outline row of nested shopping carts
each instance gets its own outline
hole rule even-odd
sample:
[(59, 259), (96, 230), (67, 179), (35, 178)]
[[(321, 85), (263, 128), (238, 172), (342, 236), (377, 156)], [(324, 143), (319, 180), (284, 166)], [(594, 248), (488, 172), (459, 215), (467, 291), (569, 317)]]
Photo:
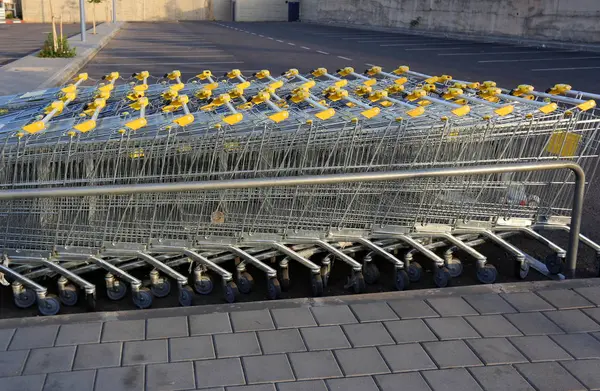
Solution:
[[(0, 187), (0, 196), (15, 192), (59, 192), (52, 196), (6, 197), (0, 206), (0, 283), (11, 286), (16, 306), (24, 308), (36, 305), (43, 315), (57, 314), (62, 305), (77, 305), (83, 289), (87, 306), (95, 306), (96, 286), (85, 279), (92, 271), (105, 270), (106, 295), (113, 300), (123, 299), (130, 287), (132, 300), (139, 309), (151, 306), (154, 297), (167, 297), (175, 280), (181, 305), (192, 305), (194, 294), (209, 295), (218, 284), (227, 303), (255, 288), (251, 270), (266, 273), (266, 297), (276, 300), (290, 284), (289, 264), (297, 263), (310, 270), (310, 287), (315, 297), (324, 294), (333, 265), (348, 272), (346, 288), (358, 293), (380, 278), (378, 262), (392, 263), (394, 289), (403, 290), (423, 276), (423, 267), (412, 259), (418, 253), (432, 262), (434, 284), (442, 288), (463, 272), (457, 253), (476, 259), (478, 281), (493, 284), (498, 272), (475, 247), (489, 241), (509, 253), (520, 278), (526, 277), (530, 267), (555, 278), (562, 278), (565, 250), (540, 233), (549, 230), (569, 230), (574, 181), (568, 172), (553, 170), (434, 177), (360, 182), (342, 179), (367, 173), (565, 160), (579, 164), (592, 179), (598, 164), (600, 122), (593, 95), (560, 83), (541, 93), (528, 84), (505, 90), (491, 81), (478, 82), (455, 80), (450, 75), (432, 76), (401, 67), (390, 72), (374, 66), (360, 74), (348, 67), (332, 73), (320, 67), (304, 75), (294, 68), (276, 77), (265, 70), (249, 76), (235, 69), (219, 78), (207, 70), (184, 82), (178, 70), (157, 78), (144, 71), (125, 78), (115, 71), (96, 81), (81, 73), (68, 86), (0, 98)], [(520, 232), (548, 247), (550, 255), (541, 262), (506, 240)], [(288, 178), (325, 178), (332, 174), (346, 174), (341, 180), (286, 185)], [(212, 185), (201, 191), (189, 191), (179, 185), (200, 182)], [(146, 190), (156, 184), (172, 184), (172, 191)], [(581, 235), (580, 240), (600, 254), (600, 246)], [(57, 284), (58, 297), (48, 293), (48, 284)], [(131, 275), (145, 269), (146, 281)], [(234, 260), (234, 271), (224, 268)]]

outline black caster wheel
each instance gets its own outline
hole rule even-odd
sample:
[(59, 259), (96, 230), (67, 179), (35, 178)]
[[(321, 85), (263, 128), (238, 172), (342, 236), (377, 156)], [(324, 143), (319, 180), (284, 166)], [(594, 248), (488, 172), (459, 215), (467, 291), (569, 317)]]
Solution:
[(58, 314), (60, 310), (60, 301), (55, 295), (49, 294), (43, 299), (38, 301), (38, 309), (41, 314), (45, 316), (50, 316)]
[(202, 295), (206, 295), (210, 294), (213, 290), (214, 289), (214, 285), (212, 280), (209, 276), (205, 274), (200, 277), (194, 284), (194, 288), (197, 293)]
[(463, 266), (461, 261), (457, 258), (453, 257), (446, 262), (446, 267), (448, 270), (452, 278), (454, 278), (458, 277), (462, 274), (463, 270)]
[(410, 282), (419, 282), (422, 276), (422, 267), (419, 263), (415, 262), (412, 262), (408, 265), (407, 272)]
[(73, 306), (77, 304), (78, 300), (78, 295), (77, 288), (70, 284), (65, 285), (63, 289), (59, 291), (59, 298), (62, 304), (66, 306)]
[(31, 307), (36, 301), (36, 294), (33, 290), (24, 288), (18, 295), (14, 296), (14, 302), (17, 307), (23, 309)]
[(107, 288), (106, 292), (109, 299), (115, 301), (120, 300), (124, 298), (127, 292), (127, 286), (116, 279), (112, 288)]
[(362, 270), (365, 281), (368, 284), (373, 284), (377, 282), (380, 276), (380, 272), (377, 266), (372, 261), (363, 264), (363, 268)]
[(186, 285), (179, 288), (179, 301), (180, 305), (185, 307), (189, 306), (193, 305), (192, 304), (194, 293), (193, 289), (189, 286)]
[(239, 291), (237, 286), (235, 282), (231, 281), (230, 281), (225, 284), (224, 289), (224, 297), (226, 302), (230, 303), (234, 303), (236, 301), (238, 294), (239, 296)]
[(396, 273), (394, 284), (395, 289), (399, 291), (407, 290), (410, 284), (410, 281), (408, 273), (404, 270), (397, 270)]
[(267, 295), (270, 300), (272, 300), (279, 299), (281, 295), (281, 287), (279, 282), (277, 278), (270, 278), (267, 283)]
[(562, 273), (564, 267), (564, 263), (563, 259), (559, 257), (556, 253), (552, 253), (545, 258), (544, 262), (550, 274), (555, 275)]
[(165, 297), (169, 295), (171, 289), (171, 285), (168, 279), (164, 278), (162, 282), (150, 286), (151, 293), (156, 297), (161, 298)]
[(96, 307), (96, 294), (94, 293), (90, 294), (86, 294), (85, 297), (86, 303), (86, 307), (88, 311), (95, 311)]
[(355, 272), (353, 277), (353, 282), (352, 286), (354, 293), (358, 294), (364, 292), (366, 288), (365, 278), (364, 277), (362, 272)]
[(516, 267), (515, 265), (516, 273), (516, 277), (520, 279), (525, 279), (528, 275), (530, 269), (530, 265), (526, 262), (521, 262), (516, 262)]
[(446, 267), (440, 267), (442, 268), (437, 268), (434, 273), (434, 281), (435, 285), (439, 288), (447, 287), (450, 283), (451, 277), (450, 273)]
[(249, 273), (245, 271), (239, 274), (237, 281), (237, 286), (240, 293), (246, 294), (250, 293), (252, 290), (253, 285), (254, 281), (253, 278), (250, 273)]
[(479, 281), (483, 284), (493, 284), (495, 281), (497, 277), (497, 271), (494, 265), (487, 263), (489, 264), (486, 264), (482, 267), (477, 269), (477, 277)]
[(311, 277), (311, 287), (312, 295), (315, 297), (319, 297), (323, 295), (324, 290), (324, 286), (321, 275), (319, 274), (312, 274)]
[[(324, 288), (327, 288), (330, 274), (330, 270), (329, 266), (324, 265), (322, 266), (321, 267), (321, 277), (323, 284)], [(599, 274), (600, 276), (600, 271)]]
[(134, 292), (132, 296), (133, 301), (136, 307), (143, 309), (149, 308), (152, 305), (153, 297), (149, 289), (147, 288), (140, 288), (138, 292)]

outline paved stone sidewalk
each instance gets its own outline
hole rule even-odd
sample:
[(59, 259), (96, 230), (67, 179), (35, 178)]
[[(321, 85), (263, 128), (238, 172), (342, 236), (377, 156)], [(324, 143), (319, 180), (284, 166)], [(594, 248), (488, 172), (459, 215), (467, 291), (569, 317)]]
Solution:
[(16, 321), (0, 321), (0, 391), (78, 390), (131, 390), (316, 391), (469, 390), (600, 390), (600, 283), (578, 284), (559, 282), (546, 284), (541, 290), (486, 288), (394, 293), (301, 301), (258, 303), (222, 307), (230, 312), (207, 312), (200, 307), (112, 314), (96, 314), (20, 320), (20, 327), (11, 327)]

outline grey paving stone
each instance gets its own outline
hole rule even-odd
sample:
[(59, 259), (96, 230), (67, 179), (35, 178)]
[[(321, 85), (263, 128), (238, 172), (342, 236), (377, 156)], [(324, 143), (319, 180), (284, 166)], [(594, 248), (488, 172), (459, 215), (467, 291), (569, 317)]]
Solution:
[(468, 346), (461, 340), (457, 340), (453, 341), (430, 342), (422, 344), (427, 352), (438, 366), (440, 368), (452, 368), (484, 365), (482, 363)]
[(326, 385), (325, 385), (324, 381), (320, 380), (312, 380), (310, 381), (301, 381), (281, 383), (277, 383), (277, 390), (280, 391), (327, 391)]
[(354, 347), (358, 347), (373, 346), (393, 344), (396, 343), (394, 341), (382, 323), (376, 322), (371, 323), (342, 325), (342, 327), (346, 335)]
[(17, 329), (9, 345), (9, 350), (16, 350), (50, 347), (54, 346), (54, 344), (59, 327), (58, 325), (48, 325), (46, 326), (24, 327)]
[(386, 346), (378, 347), (381, 353), (392, 372), (401, 372), (422, 370), (431, 369), (438, 369), (434, 363), (419, 344), (402, 344), (404, 345)]
[(483, 315), (488, 315), (510, 313), (517, 312), (514, 308), (498, 294), (492, 293), (487, 294), (476, 294), (463, 296), (463, 299), (469, 303), (476, 311)]
[(58, 334), (56, 341), (55, 346), (61, 346), (92, 343), (99, 343), (102, 330), (102, 323), (95, 322), (97, 323), (83, 323), (67, 324), (61, 325)]
[(261, 352), (258, 340), (254, 331), (249, 333), (218, 334), (214, 336), (215, 350), (218, 358), (235, 357), (246, 355), (254, 355), (261, 354)]
[(507, 364), (527, 362), (529, 361), (505, 338), (484, 338), (482, 339), (475, 339), (466, 341), (469, 345), (486, 365)]
[(519, 329), (519, 331), (525, 335), (535, 335), (558, 334), (564, 333), (560, 328), (541, 313), (535, 312), (533, 313), (526, 313), (508, 314), (504, 315), (512, 324)]
[(534, 389), (513, 367), (509, 366), (499, 365), (500, 366), (478, 367), (469, 369), (474, 378), (481, 384), (486, 391), (534, 391)]
[(258, 335), (261, 347), (264, 354), (283, 353), (307, 351), (299, 331), (296, 329), (282, 329), (284, 330), (264, 331), (258, 332)]
[(188, 319), (185, 315), (180, 317), (154, 318), (149, 318), (147, 322), (146, 339), (154, 339), (176, 337), (184, 337), (188, 336)]
[(476, 310), (471, 307), (467, 302), (460, 297), (443, 297), (439, 298), (431, 298), (426, 300), (433, 308), (437, 312), (443, 317), (454, 316), (476, 315), (480, 314)]
[(232, 386), (245, 384), (245, 380), (240, 360), (239, 358), (230, 358), (226, 359), (222, 359), (197, 361), (194, 362), (196, 379), (196, 386), (199, 388), (203, 388), (223, 386)]
[(93, 391), (95, 376), (96, 375), (95, 370), (87, 370), (83, 371), (79, 371), (55, 373), (48, 374), (42, 391), (64, 391), (68, 390), (87, 391)]
[(566, 390), (573, 391), (585, 390), (585, 387), (564, 368), (556, 362), (549, 362), (545, 363), (539, 363), (521, 364), (515, 365), (520, 374), (537, 389), (547, 391), (562, 391)]
[(190, 335), (204, 335), (224, 333), (231, 333), (232, 330), (228, 313), (211, 313), (213, 314), (192, 315), (188, 317), (190, 333)]
[(368, 347), (366, 348), (360, 348), (337, 350), (334, 353), (345, 376), (354, 376), (380, 374), (389, 373), (390, 371), (377, 349), (373, 347)]
[(294, 376), (286, 354), (280, 354), (278, 355), (272, 355), (248, 357), (243, 357), (242, 360), (246, 378), (248, 383), (264, 383), (280, 381), (289, 381), (294, 380)]
[(170, 390), (187, 390), (195, 387), (194, 367), (192, 362), (182, 362), (178, 363), (154, 364), (146, 366), (146, 391), (155, 390), (165, 391)]
[(577, 359), (583, 359), (600, 358), (600, 342), (588, 334), (581, 333), (575, 334), (554, 335), (550, 337), (570, 354)]
[(431, 388), (427, 384), (420, 373), (416, 372), (411, 373), (403, 373), (383, 375), (379, 375), (375, 376), (376, 383), (378, 384), (381, 391), (395, 391), (399, 390), (422, 391), (431, 391)]
[(4, 351), (8, 349), (8, 346), (15, 332), (15, 329), (1, 329), (0, 332), (0, 351)]
[(450, 339), (480, 338), (480, 336), (462, 317), (450, 317), (448, 318), (437, 318), (425, 319), (426, 323), (439, 338), (443, 340)]
[(554, 289), (552, 290), (543, 290), (534, 292), (555, 307), (559, 309), (570, 309), (592, 307), (595, 305), (571, 289)]
[(132, 365), (158, 363), (168, 362), (168, 345), (167, 340), (152, 340), (148, 341), (139, 341), (125, 342), (123, 348), (123, 355), (122, 364), (123, 366)]
[(316, 326), (317, 324), (309, 308), (307, 307), (300, 307), (298, 308), (272, 309), (271, 311), (275, 324), (277, 328), (294, 328), (301, 327)]
[(401, 319), (425, 318), (436, 317), (440, 316), (423, 300), (414, 300), (404, 300), (388, 301), (388, 304)]
[(390, 320), (397, 320), (398, 317), (387, 304), (386, 302), (382, 301), (381, 302), (367, 303), (355, 304), (350, 306), (352, 310), (360, 322), (368, 322)]
[(600, 308), (589, 308), (587, 309), (583, 309), (584, 314), (585, 313), (597, 322), (600, 322)]
[(328, 386), (330, 391), (379, 391), (379, 390), (373, 379), (370, 377), (360, 377), (356, 378), (352, 378), (332, 379), (326, 380)]
[(81, 345), (77, 347), (73, 368), (74, 370), (81, 369), (90, 369), (120, 366), (122, 351), (122, 342), (115, 342), (113, 343), (89, 344)]
[(588, 332), (600, 331), (600, 325), (593, 320), (578, 309), (571, 310), (548, 311), (544, 313), (547, 317), (567, 333)]
[(357, 323), (358, 321), (350, 309), (347, 305), (334, 305), (336, 306), (311, 307), (311, 310), (318, 324), (322, 326), (329, 325), (335, 325), (344, 324)]
[(386, 327), (396, 342), (397, 343), (410, 343), (428, 341), (437, 341), (438, 339), (435, 335), (424, 322), (422, 319), (411, 319), (407, 320), (385, 322)]
[(576, 292), (584, 297), (589, 301), (596, 305), (600, 305), (600, 288), (599, 286), (596, 286), (592, 287), (588, 287), (578, 288), (574, 289), (575, 291)]
[(271, 330), (275, 328), (269, 310), (254, 310), (252, 311), (243, 311), (230, 313), (231, 322), (234, 332), (254, 331), (261, 330)]
[(253, 385), (239, 386), (229, 387), (228, 386), (227, 391), (276, 391), (275, 386), (274, 384), (257, 384)]
[(600, 360), (576, 360), (578, 361), (564, 362), (560, 363), (584, 385), (591, 390), (600, 390)]
[(322, 327), (312, 327), (299, 329), (306, 345), (309, 350), (323, 350), (344, 348), (351, 347), (349, 342), (343, 332), (340, 326), (326, 326)]
[(448, 369), (432, 371), (427, 371), (423, 372), (423, 376), (427, 381), (434, 391), (482, 391), (482, 389), (465, 368), (456, 368), (454, 369)]
[(169, 339), (169, 361), (173, 362), (180, 361), (208, 359), (213, 359), (216, 357), (211, 336), (196, 336), (194, 337), (173, 338)]
[(46, 375), (42, 374), (36, 375), (20, 376), (1, 378), (0, 381), (2, 385), (2, 391), (41, 391), (44, 384)]
[(67, 347), (43, 348), (31, 350), (25, 365), (23, 372), (23, 374), (35, 374), (66, 371), (71, 370), (75, 353), (75, 346), (69, 346)]
[(104, 323), (101, 342), (119, 342), (126, 341), (145, 340), (145, 320), (130, 320), (128, 321), (113, 321)]
[(144, 366), (132, 366), (128, 367), (106, 368), (98, 369), (96, 374), (95, 391), (140, 391), (144, 390)]
[(331, 351), (320, 351), (316, 352), (289, 353), (290, 362), (297, 379), (302, 380), (322, 379), (342, 376), (342, 373)]
[(542, 299), (542, 298), (531, 292), (521, 292), (517, 293), (502, 293), (501, 297), (511, 304), (515, 308), (520, 312), (524, 312), (541, 311), (551, 310), (555, 309), (552, 305)]
[(532, 362), (566, 360), (572, 359), (572, 357), (551, 339), (547, 336), (526, 336), (522, 337), (517, 337), (509, 338), (512, 343)]
[(518, 336), (522, 335), (521, 332), (501, 315), (484, 315), (480, 316), (465, 317), (466, 321), (472, 326), (484, 337), (499, 337)]
[(20, 350), (17, 351), (0, 352), (0, 377), (14, 376), (18, 376), (23, 369), (24, 365), (30, 351), (24, 350)]

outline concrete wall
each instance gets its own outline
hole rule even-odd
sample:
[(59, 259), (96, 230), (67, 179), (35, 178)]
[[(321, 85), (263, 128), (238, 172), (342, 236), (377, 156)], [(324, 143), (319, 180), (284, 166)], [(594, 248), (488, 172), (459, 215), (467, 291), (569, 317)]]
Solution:
[(396, 28), (410, 28), (416, 30), (431, 30), (475, 34), (514, 36), (519, 37), (584, 42), (600, 42), (600, 0), (301, 0), (301, 21), (333, 22)]
[[(117, 18), (121, 21), (149, 21), (172, 20), (231, 20), (232, 15), (231, 0), (117, 0)], [(49, 0), (22, 0), (23, 18), (26, 22), (50, 22), (51, 14)], [(72, 23), (79, 22), (79, 0), (53, 0), (52, 4), (55, 17), (62, 14), (64, 23)], [(105, 0), (96, 6), (96, 21), (105, 21), (112, 12), (112, 0)], [(92, 20), (93, 6), (85, 0), (86, 18), (88, 22)]]
[(265, 21), (288, 21), (288, 3), (284, 0), (236, 0), (236, 4), (235, 17), (236, 21), (244, 22)]

